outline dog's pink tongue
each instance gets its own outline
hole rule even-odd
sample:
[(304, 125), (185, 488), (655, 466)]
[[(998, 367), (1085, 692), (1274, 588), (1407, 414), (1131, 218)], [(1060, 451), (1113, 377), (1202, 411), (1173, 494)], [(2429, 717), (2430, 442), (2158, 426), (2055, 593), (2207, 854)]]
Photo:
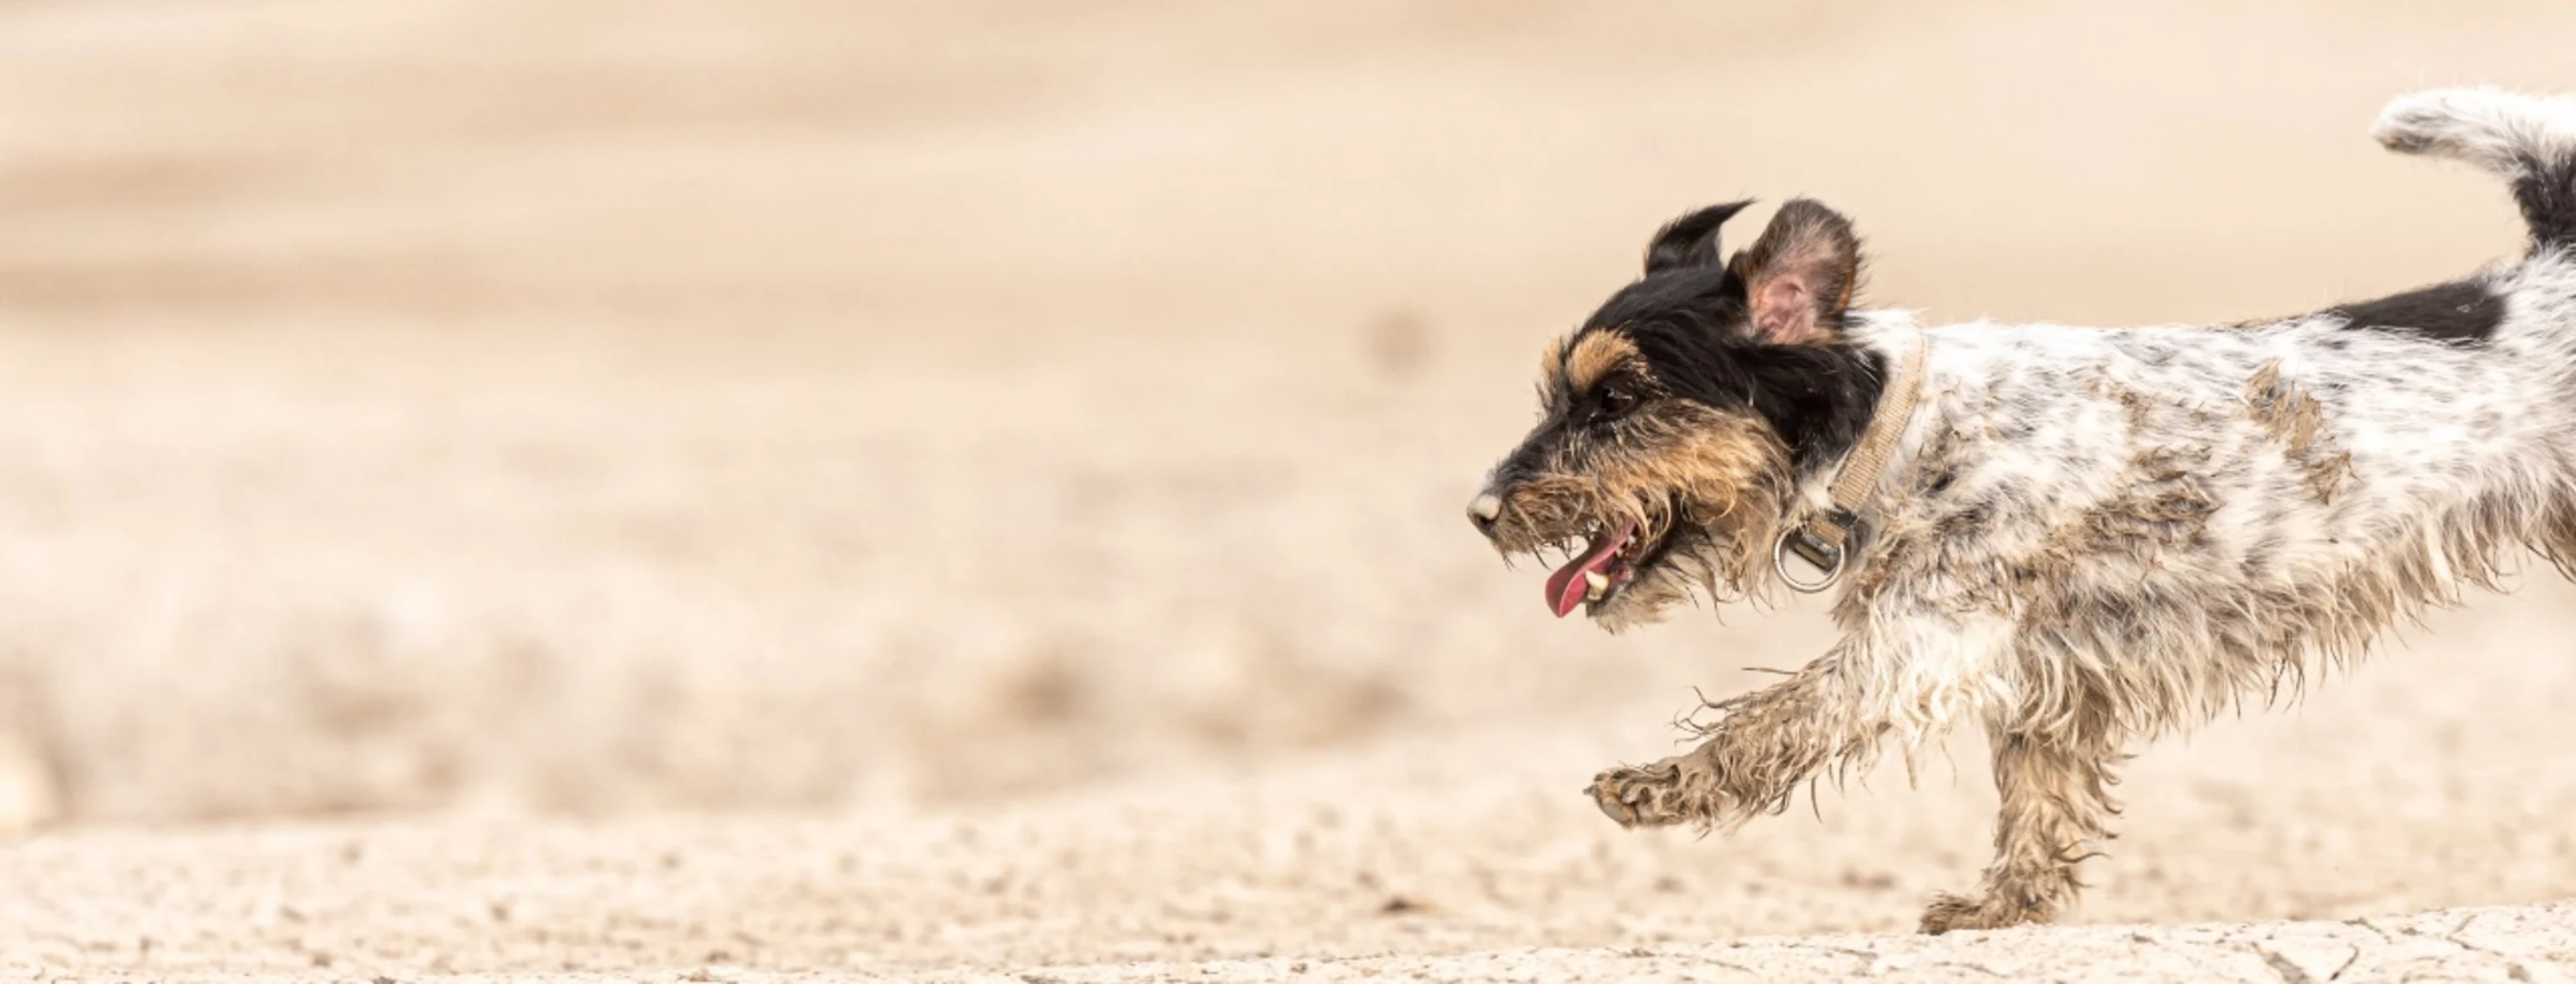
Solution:
[(1551, 575), (1546, 584), (1546, 599), (1555, 615), (1561, 618), (1569, 614), (1584, 602), (1589, 592), (1589, 584), (1584, 575), (1603, 570), (1629, 538), (1631, 528), (1623, 528), (1617, 535), (1604, 537), (1593, 544), (1585, 554), (1570, 561)]

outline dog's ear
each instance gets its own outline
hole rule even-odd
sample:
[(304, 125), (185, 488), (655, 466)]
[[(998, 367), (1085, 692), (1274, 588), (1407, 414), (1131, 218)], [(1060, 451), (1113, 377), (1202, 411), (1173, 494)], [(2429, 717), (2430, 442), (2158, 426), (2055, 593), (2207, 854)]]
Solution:
[(1649, 275), (1669, 269), (1692, 266), (1715, 266), (1721, 257), (1719, 228), (1727, 219), (1753, 203), (1747, 200), (1706, 207), (1676, 219), (1664, 226), (1651, 240), (1646, 254), (1644, 270)]
[(1745, 284), (1751, 309), (1751, 329), (1756, 338), (1776, 344), (1799, 344), (1827, 341), (1839, 331), (1859, 275), (1860, 245), (1849, 219), (1819, 203), (1802, 197), (1785, 203), (1753, 246), (1732, 258), (1731, 267)]

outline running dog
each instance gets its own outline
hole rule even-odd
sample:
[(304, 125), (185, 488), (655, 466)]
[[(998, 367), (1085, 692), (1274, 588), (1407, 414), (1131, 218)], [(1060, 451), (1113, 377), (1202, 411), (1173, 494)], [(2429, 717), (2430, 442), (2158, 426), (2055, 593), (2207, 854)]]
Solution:
[(2576, 101), (2464, 88), (2404, 96), (2385, 107), (2372, 133), (2389, 150), (2464, 161), (2506, 179), (2531, 233), (2524, 256), (2460, 280), (2294, 317), (2218, 326), (2085, 329), (2054, 325), (1924, 324), (1905, 312), (1852, 308), (1864, 261), (1851, 222), (1815, 200), (1787, 201), (1748, 249), (1722, 251), (1719, 227), (1748, 203), (1719, 204), (1676, 219), (1651, 238), (1642, 273), (1540, 360), (1542, 420), (1489, 474), (1468, 518), (1506, 557), (1559, 549), (1571, 558), (1545, 582), (1545, 603), (1560, 618), (1580, 609), (1609, 632), (1649, 623), (1696, 592), (1721, 601), (1839, 587), (1832, 613), (1844, 636), (1826, 654), (1772, 687), (1710, 704), (1698, 746), (1674, 758), (1601, 772), (1586, 792), (1621, 825), (1726, 828), (1783, 808), (1796, 787), (1867, 764), (1891, 742), (1910, 758), (1963, 720), (1986, 728), (2001, 800), (1994, 858), (1975, 894), (1935, 896), (1920, 921), (1926, 933), (2051, 921), (2077, 898), (2077, 868), (2112, 836), (2114, 770), (2130, 750), (2246, 703), (2269, 704), (2319, 671), (2355, 662), (2391, 624), (2495, 584), (2514, 552), (2528, 547), (2567, 573), (2576, 557), (2576, 205)]

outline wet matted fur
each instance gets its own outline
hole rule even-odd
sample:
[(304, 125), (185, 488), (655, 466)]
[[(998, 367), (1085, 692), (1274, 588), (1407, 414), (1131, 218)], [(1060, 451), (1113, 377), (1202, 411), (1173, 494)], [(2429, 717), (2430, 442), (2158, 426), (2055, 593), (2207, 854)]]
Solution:
[[(1611, 631), (1648, 623), (1695, 591), (1724, 601), (1773, 589), (1772, 541), (1830, 507), (1826, 490), (1875, 418), (1901, 428), (1892, 460), (1869, 495), (1833, 613), (1845, 635), (1831, 651), (1775, 686), (1708, 705), (1697, 748), (1649, 765), (1605, 770), (1588, 792), (1620, 824), (1728, 827), (1783, 808), (1796, 788), (1865, 764), (1890, 743), (1909, 759), (1961, 721), (1987, 729), (2001, 801), (1994, 858), (1976, 894), (1938, 896), (1921, 919), (1925, 932), (2049, 921), (2077, 897), (2076, 866), (2112, 835), (2114, 769), (2130, 749), (2248, 703), (2267, 704), (2363, 654), (2387, 627), (2495, 581), (2511, 554), (2528, 547), (2566, 571), (2576, 551), (2576, 320), (2576, 102), (2465, 88), (2406, 96), (2384, 109), (2373, 134), (2391, 150), (2468, 161), (2507, 179), (2533, 236), (2526, 255), (2459, 281), (2297, 317), (2223, 326), (2104, 329), (1977, 323), (1928, 327), (1906, 312), (1849, 308), (1863, 265), (1850, 222), (1814, 201), (1789, 201), (1751, 247), (1727, 257), (1717, 231), (1745, 202), (1678, 218), (1649, 243), (1645, 271), (1542, 359), (1542, 422), (1491, 473), (1470, 518), (1506, 555), (1562, 548), (1572, 557), (1549, 583), (1548, 602), (1561, 616), (1580, 606)], [(1922, 395), (1912, 408), (1878, 406), (1894, 360), (1922, 345)]]

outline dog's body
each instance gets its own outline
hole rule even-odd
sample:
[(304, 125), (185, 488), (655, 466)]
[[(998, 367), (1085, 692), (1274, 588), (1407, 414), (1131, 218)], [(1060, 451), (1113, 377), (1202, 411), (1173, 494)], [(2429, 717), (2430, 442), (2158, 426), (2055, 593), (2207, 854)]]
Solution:
[[(1583, 603), (1610, 629), (1646, 621), (1696, 586), (1718, 596), (1763, 593), (1774, 580), (1778, 541), (1851, 507), (1846, 581), (1834, 613), (1847, 635), (1833, 651), (1777, 686), (1719, 703), (1704, 744), (1678, 757), (1603, 773), (1590, 792), (1623, 825), (1729, 825), (1780, 808), (1799, 785), (1866, 761), (1892, 738), (1908, 755), (1963, 720), (1987, 728), (2002, 802), (1995, 860), (1978, 895), (1937, 898), (1922, 920), (1927, 932), (2048, 920), (2075, 898), (2075, 866), (2110, 837), (2112, 768), (2135, 744), (2301, 686), (2309, 672), (2359, 656), (2390, 623), (2484, 585), (2524, 546), (2562, 565), (2576, 555), (2576, 308), (2576, 104), (2464, 89), (2411, 97), (2390, 105), (2375, 132), (2391, 149), (2470, 160), (2510, 179), (2534, 238), (2527, 257), (2467, 280), (2299, 317), (2222, 327), (1923, 326), (1905, 313), (1846, 311), (1860, 261), (1847, 221), (1811, 201), (1790, 202), (1754, 247), (1720, 265), (1715, 230), (1740, 204), (1707, 209), (1668, 226), (1649, 249), (1648, 272), (1547, 357), (1548, 418), (1492, 476), (1471, 517), (1507, 553), (1591, 539), (1548, 587), (1559, 615)], [(1882, 430), (1890, 453), (1857, 504), (1832, 501), (1827, 489)], [(1919, 398), (1890, 398), (1901, 368), (1918, 374)]]

